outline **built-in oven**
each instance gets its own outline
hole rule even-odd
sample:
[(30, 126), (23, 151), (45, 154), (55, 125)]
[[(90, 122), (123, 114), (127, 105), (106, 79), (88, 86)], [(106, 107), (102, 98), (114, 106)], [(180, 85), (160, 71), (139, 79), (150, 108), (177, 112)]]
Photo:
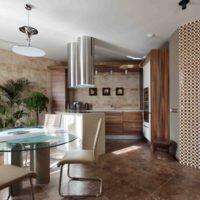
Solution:
[(143, 105), (143, 110), (147, 112), (149, 112), (149, 102), (144, 102)]
[(144, 111), (144, 117), (143, 118), (144, 122), (149, 122), (149, 112)]
[(144, 102), (148, 102), (149, 100), (149, 88), (147, 87), (145, 88), (144, 89), (144, 93), (143, 91), (144, 95)]
[(147, 87), (146, 88), (145, 87), (143, 92), (144, 96), (143, 107), (144, 111), (143, 119), (145, 122), (149, 122), (149, 88)]

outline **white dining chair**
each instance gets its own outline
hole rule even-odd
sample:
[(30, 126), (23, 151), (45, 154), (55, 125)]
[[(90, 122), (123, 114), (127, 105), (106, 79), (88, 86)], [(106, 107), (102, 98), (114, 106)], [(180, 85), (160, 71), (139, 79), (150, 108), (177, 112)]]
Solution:
[[(96, 163), (98, 158), (96, 152), (98, 140), (100, 134), (102, 123), (102, 119), (100, 118), (97, 125), (96, 133), (93, 144), (93, 148), (88, 150), (83, 149), (79, 150), (75, 150), (66, 152), (66, 153), (62, 160), (58, 162), (57, 166), (60, 167), (59, 189), (59, 192), (60, 196), (65, 197), (98, 197), (102, 195), (102, 187), (103, 181), (101, 178), (97, 177), (74, 177), (70, 175), (70, 165), (73, 164), (85, 164)], [(63, 168), (66, 163), (68, 166), (67, 174), (70, 179), (76, 181), (98, 181), (99, 183), (99, 192), (95, 194), (86, 194), (74, 195), (64, 194), (61, 192), (62, 178), (63, 172)]]
[(45, 114), (44, 125), (44, 127), (46, 127), (59, 128), (61, 123), (61, 119), (62, 115), (60, 114)]
[[(45, 114), (44, 124), (44, 128), (60, 128), (61, 120), (62, 115), (60, 114)], [(25, 166), (29, 166), (28, 155), (28, 151), (26, 151), (25, 155), (25, 159), (24, 164)], [(51, 157), (52, 160), (54, 160), (58, 161), (60, 159), (58, 159)], [(52, 169), (52, 166), (51, 167)]]
[(9, 194), (7, 199), (9, 199), (11, 194), (12, 185), (22, 181), (26, 179), (28, 179), (30, 180), (31, 192), (31, 196), (32, 200), (34, 200), (34, 193), (33, 189), (32, 178), (36, 178), (36, 173), (31, 171), (29, 171), (21, 167), (16, 166), (12, 165), (1, 165), (0, 168), (0, 190), (5, 188), (10, 187)]

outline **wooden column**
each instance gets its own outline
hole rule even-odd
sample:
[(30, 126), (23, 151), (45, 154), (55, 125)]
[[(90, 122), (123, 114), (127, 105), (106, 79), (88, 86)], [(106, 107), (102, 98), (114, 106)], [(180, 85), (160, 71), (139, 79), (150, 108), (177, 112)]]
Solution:
[(51, 70), (51, 79), (52, 97), (52, 101), (51, 110), (52, 112), (59, 111), (64, 111), (67, 109), (67, 105), (69, 102), (69, 90), (67, 86), (67, 67), (65, 66), (52, 66), (48, 68)]
[(167, 49), (155, 49), (150, 52), (143, 64), (144, 66), (149, 60), (150, 62), (150, 83), (151, 105), (151, 143), (153, 151), (157, 149), (164, 150), (168, 151), (170, 139), (169, 138), (169, 50)]

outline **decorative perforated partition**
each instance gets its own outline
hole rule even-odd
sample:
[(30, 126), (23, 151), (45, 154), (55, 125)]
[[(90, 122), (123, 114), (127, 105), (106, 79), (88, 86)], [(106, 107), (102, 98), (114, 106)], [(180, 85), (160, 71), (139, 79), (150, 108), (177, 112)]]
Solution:
[(198, 166), (200, 169), (200, 20), (184, 25), (179, 28), (179, 92), (180, 90), (179, 97), (180, 121), (180, 163), (197, 168)]

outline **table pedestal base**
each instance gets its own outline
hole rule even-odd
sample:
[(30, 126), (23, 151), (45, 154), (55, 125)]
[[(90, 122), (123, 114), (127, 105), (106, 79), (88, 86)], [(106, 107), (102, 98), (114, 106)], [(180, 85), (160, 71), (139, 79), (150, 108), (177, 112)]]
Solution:
[(50, 181), (50, 149), (48, 148), (46, 149), (44, 149), (32, 151), (30, 153), (30, 168), (31, 170), (36, 172), (37, 174), (36, 183), (39, 184), (48, 184)]

